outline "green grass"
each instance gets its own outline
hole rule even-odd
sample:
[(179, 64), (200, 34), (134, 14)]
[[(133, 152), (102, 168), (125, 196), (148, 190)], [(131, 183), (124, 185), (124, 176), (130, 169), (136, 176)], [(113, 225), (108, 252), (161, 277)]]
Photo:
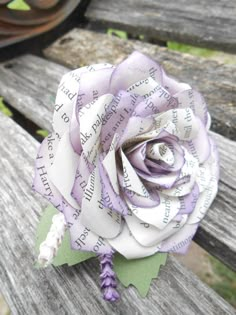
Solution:
[(49, 133), (47, 132), (49, 131), (42, 129), (40, 129), (36, 131), (36, 134), (42, 136), (43, 138), (47, 137)]
[(1, 112), (5, 115), (9, 117), (12, 117), (13, 115), (13, 113), (11, 111), (6, 105), (3, 100), (3, 97), (0, 96), (0, 112)]
[(178, 51), (191, 54), (198, 56), (205, 57), (209, 57), (213, 56), (216, 52), (214, 50), (210, 50), (210, 49), (196, 47), (189, 45), (169, 41), (168, 43), (167, 41), (167, 46), (169, 49)]
[(114, 35), (118, 37), (123, 39), (127, 39), (128, 37), (126, 32), (124, 31), (114, 29), (110, 28), (107, 30), (107, 34), (110, 35)]
[(211, 257), (210, 256), (210, 261), (213, 269), (214, 275), (206, 274), (206, 278), (204, 279), (209, 286), (213, 289), (221, 296), (231, 304), (235, 307), (236, 307), (236, 273), (231, 270), (222, 263), (215, 258)]

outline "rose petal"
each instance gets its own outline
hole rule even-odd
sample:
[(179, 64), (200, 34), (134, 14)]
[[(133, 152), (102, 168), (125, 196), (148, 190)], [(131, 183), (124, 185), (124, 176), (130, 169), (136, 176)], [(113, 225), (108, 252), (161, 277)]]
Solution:
[(60, 82), (58, 89), (56, 98), (53, 119), (53, 127), (54, 131), (58, 133), (61, 137), (65, 132), (69, 130), (70, 123), (75, 103), (76, 105), (77, 93), (78, 93), (80, 76), (86, 70), (86, 66), (69, 72), (63, 76)]
[(179, 213), (177, 214), (188, 214), (192, 213), (195, 208), (197, 202), (199, 197), (199, 189), (197, 184), (195, 184), (193, 188), (190, 192), (190, 193), (184, 196), (179, 197), (180, 203), (181, 203), (181, 207)]
[(159, 205), (155, 207), (149, 208), (134, 207), (132, 204), (128, 202), (128, 206), (131, 211), (142, 221), (150, 224), (160, 229), (164, 229), (169, 222), (176, 216), (179, 211), (181, 207), (181, 205), (179, 199), (163, 195), (162, 193), (159, 193), (160, 201)]
[(119, 213), (115, 212), (110, 209), (104, 207), (102, 199), (102, 187), (100, 179), (99, 168), (97, 166), (90, 175), (83, 198), (82, 203), (82, 209), (81, 220), (82, 224), (89, 228), (95, 233), (105, 238), (112, 238), (117, 236), (120, 231), (121, 217)]
[(140, 95), (141, 96), (145, 99), (149, 97), (156, 92), (157, 89), (161, 87), (160, 86), (159, 83), (152, 78), (150, 77), (148, 77), (142, 80), (138, 81), (137, 81), (133, 84), (127, 88), (127, 92), (128, 92)]
[[(95, 161), (98, 154), (98, 149), (100, 145), (100, 141), (99, 140), (100, 134), (102, 127), (102, 118), (105, 113), (107, 107), (113, 99), (113, 95), (109, 94), (104, 94), (106, 95), (101, 96), (94, 102), (88, 104), (81, 110), (83, 114), (80, 118), (80, 137), (83, 150), (84, 153), (89, 162), (95, 165)], [(91, 113), (92, 110), (92, 115)]]
[(162, 84), (165, 89), (167, 89), (170, 94), (173, 95), (178, 92), (191, 89), (191, 86), (185, 83), (178, 82), (178, 81), (170, 76), (168, 76), (164, 70), (165, 69), (162, 69), (163, 79), (163, 84)]
[(175, 128), (171, 133), (176, 136), (181, 140), (189, 140), (193, 139), (197, 136), (199, 129), (199, 120), (197, 120), (193, 113), (193, 111), (189, 108), (186, 108), (182, 109), (173, 109), (161, 114), (155, 116), (155, 128), (160, 128), (168, 123), (170, 123), (174, 124)]
[(67, 201), (71, 206), (77, 209), (78, 205), (77, 203), (71, 195), (72, 188), (74, 184), (75, 177), (76, 171), (79, 161), (79, 157), (74, 151), (72, 147), (70, 142), (69, 133), (65, 132), (58, 146), (58, 147), (53, 164), (49, 170), (49, 177), (52, 182), (62, 195)]
[[(81, 155), (82, 149), (80, 138), (80, 129), (78, 115), (78, 110), (83, 106), (82, 101), (83, 95), (79, 94), (78, 93), (80, 85), (81, 75), (87, 72), (92, 72), (108, 68), (109, 70), (112, 66), (108, 64), (95, 64), (90, 66), (89, 66), (78, 69), (78, 72), (73, 72), (75, 71), (70, 72), (72, 78), (74, 76), (74, 80), (78, 83), (76, 93), (76, 101), (71, 104), (73, 108), (73, 110), (70, 121), (70, 137), (72, 146), (75, 152), (76, 152), (80, 155)], [(91, 100), (94, 100), (100, 96), (97, 91), (93, 95), (93, 99)], [(70, 82), (73, 80), (69, 78), (69, 88), (70, 86)]]
[(128, 198), (128, 202), (137, 207), (143, 207), (145, 208), (154, 207), (158, 205), (159, 205), (160, 201), (159, 196), (157, 192), (153, 193), (154, 192), (149, 192), (149, 196), (144, 197), (137, 194), (132, 191), (125, 189), (124, 190), (125, 196)]
[(149, 196), (148, 192), (146, 188), (139, 178), (136, 172), (125, 155), (121, 149), (120, 151), (123, 167), (123, 182), (120, 183), (123, 187), (129, 190), (133, 191), (142, 196), (147, 197)]
[(214, 144), (211, 139), (211, 157), (202, 165), (209, 169), (210, 174), (209, 181), (206, 186), (204, 190), (201, 192), (199, 197), (195, 208), (193, 212), (189, 218), (189, 224), (192, 224), (197, 223), (202, 220), (214, 199), (217, 193), (218, 187), (218, 174), (219, 170), (218, 161), (218, 155)]
[(121, 136), (125, 130), (130, 117), (133, 113), (136, 107), (140, 100), (140, 98), (136, 95), (128, 93), (125, 91), (120, 91), (113, 99), (105, 111), (104, 115), (102, 120), (101, 142), (104, 152), (108, 150), (111, 144), (111, 142), (115, 134), (116, 133)]
[(191, 243), (192, 239), (194, 236), (197, 230), (198, 226), (198, 224), (190, 224), (186, 223), (179, 231), (164, 241), (162, 243), (160, 252), (161, 251), (162, 252), (179, 253), (184, 254), (187, 252), (188, 248)]
[(186, 215), (181, 216), (181, 219), (178, 221), (173, 220), (163, 229), (162, 230), (157, 228), (156, 227), (144, 222), (139, 219), (131, 212), (125, 218), (127, 224), (134, 238), (143, 246), (152, 246), (160, 244), (162, 241), (178, 231), (186, 222), (188, 216)]
[(129, 146), (138, 142), (140, 142), (140, 136), (142, 139), (142, 135), (148, 132), (153, 126), (154, 121), (152, 117), (146, 118), (137, 117), (133, 116), (134, 117), (130, 117), (124, 132), (119, 142), (119, 147), (121, 146), (125, 147)]
[(78, 166), (76, 172), (75, 176), (75, 180), (73, 186), (71, 194), (76, 201), (81, 206), (83, 195), (85, 191), (89, 177), (93, 169), (92, 165), (90, 165), (83, 152), (82, 153), (80, 157)]
[(37, 154), (35, 165), (35, 174), (33, 184), (33, 188), (50, 202), (59, 210), (62, 211), (62, 197), (60, 193), (51, 181), (48, 172), (54, 160), (58, 145), (60, 140), (58, 134), (54, 133), (51, 133), (44, 139), (40, 146), (39, 150)]
[(110, 83), (110, 89), (111, 93), (116, 94), (120, 90), (127, 90), (130, 86), (136, 82), (147, 78), (148, 77), (152, 77), (156, 81), (161, 84), (162, 82), (162, 70), (160, 66), (155, 62), (151, 59), (144, 55), (136, 51), (135, 51), (126, 59), (118, 65), (112, 75)]
[(192, 89), (188, 89), (190, 90), (181, 91), (174, 95), (174, 96), (178, 101), (178, 107), (181, 108), (186, 108), (190, 107), (196, 116), (198, 116), (201, 120), (205, 127), (208, 119), (207, 116), (207, 106), (203, 97), (200, 93)]
[(192, 140), (183, 142), (183, 146), (200, 162), (198, 163), (203, 163), (204, 161), (208, 159), (210, 152), (210, 146), (209, 137), (205, 128), (205, 127), (199, 119), (198, 118), (199, 126), (199, 130), (197, 136), (193, 139)]
[(84, 73), (81, 77), (79, 90), (77, 98), (76, 106), (76, 110), (77, 120), (83, 116), (83, 109), (85, 106), (88, 110), (92, 102), (96, 101), (97, 99), (105, 94), (109, 94), (109, 84), (112, 72), (114, 71), (114, 67), (108, 64), (107, 67), (105, 67), (96, 71), (92, 71)]
[(110, 182), (116, 194), (119, 194), (119, 188), (117, 176), (116, 156), (116, 150), (117, 144), (119, 140), (119, 135), (117, 134), (115, 134), (112, 141), (109, 151), (103, 160), (103, 162), (102, 163), (105, 169), (110, 180)]
[(75, 209), (72, 207), (65, 201), (63, 204), (63, 212), (65, 216), (66, 221), (69, 228), (71, 245), (72, 249), (77, 250), (85, 251), (94, 252), (98, 254), (111, 254), (112, 250), (108, 243), (101, 237), (97, 235), (90, 230), (81, 223), (81, 209)]
[(138, 243), (132, 235), (129, 230), (126, 224), (123, 227), (122, 231), (116, 238), (107, 240), (110, 245), (117, 251), (122, 254), (125, 258), (129, 259), (133, 259), (145, 257), (152, 255), (157, 252), (159, 251), (159, 246), (155, 245), (150, 247), (145, 247)]
[(144, 97), (145, 99), (141, 102), (138, 105), (135, 110), (135, 114), (140, 116), (142, 117), (146, 117), (150, 115), (153, 115), (178, 107), (178, 103), (177, 99), (170, 94), (165, 88), (159, 85), (156, 85), (156, 87), (152, 89), (154, 90), (148, 91), (146, 98), (144, 93)]
[(122, 198), (121, 194), (115, 192), (109, 180), (109, 178), (104, 169), (102, 161), (100, 162), (99, 163), (99, 169), (102, 187), (102, 198), (103, 206), (118, 212), (119, 213), (124, 216), (128, 214), (128, 209), (126, 204)]
[(144, 162), (146, 155), (146, 143), (144, 142), (145, 143), (141, 143), (133, 148), (132, 148), (131, 152), (130, 150), (126, 151), (126, 155), (132, 166), (141, 171), (150, 175), (152, 175), (151, 174)]
[[(160, 172), (156, 175), (150, 175), (143, 173), (142, 173), (139, 171), (138, 173), (140, 177), (144, 179), (145, 181), (145, 182), (153, 184), (152, 186), (160, 188), (168, 189), (172, 187), (178, 178), (180, 174), (180, 171), (166, 173), (165, 171), (164, 174)], [(150, 164), (148, 163), (146, 162), (146, 164)]]

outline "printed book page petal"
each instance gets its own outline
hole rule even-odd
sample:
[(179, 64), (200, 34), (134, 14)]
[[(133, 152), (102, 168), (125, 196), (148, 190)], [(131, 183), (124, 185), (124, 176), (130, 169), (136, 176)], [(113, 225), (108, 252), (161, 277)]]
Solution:
[(210, 146), (209, 136), (205, 127), (199, 119), (198, 118), (199, 124), (199, 130), (197, 136), (193, 139), (189, 141), (184, 141), (183, 144), (184, 146), (188, 151), (190, 153), (201, 163), (205, 162), (208, 158), (210, 154), (211, 149)]
[(164, 229), (171, 220), (176, 216), (179, 211), (181, 207), (180, 200), (177, 198), (172, 197), (163, 195), (162, 193), (159, 193), (160, 201), (159, 205), (155, 207), (145, 208), (137, 207), (128, 202), (128, 206), (131, 211), (135, 215), (142, 221), (152, 225), (158, 228), (159, 229)]
[(71, 194), (76, 201), (81, 206), (83, 195), (85, 191), (89, 177), (92, 171), (93, 170), (91, 166), (88, 162), (82, 151), (82, 153), (80, 157), (78, 166), (76, 172), (75, 176), (75, 180), (73, 186)]
[(178, 231), (186, 222), (188, 217), (187, 215), (182, 215), (180, 220), (178, 221), (172, 220), (163, 230), (159, 229), (154, 226), (142, 221), (139, 219), (130, 211), (128, 215), (125, 218), (127, 224), (134, 238), (143, 246), (150, 246), (159, 245), (162, 241)]
[[(140, 142), (140, 136), (142, 140), (143, 139), (142, 135), (152, 129), (154, 122), (153, 118), (152, 117), (144, 118), (140, 117), (132, 116), (129, 120), (125, 130), (119, 142), (119, 147), (121, 146), (125, 147), (129, 146), (138, 142)], [(145, 137), (144, 140), (146, 139)]]
[(147, 98), (156, 92), (159, 87), (160, 89), (160, 84), (150, 77), (148, 77), (144, 79), (136, 82), (130, 86), (128, 87), (127, 92), (129, 92), (143, 96), (145, 100)]
[(65, 202), (63, 212), (65, 216), (67, 224), (69, 229), (70, 237), (71, 248), (75, 250), (86, 251), (93, 252), (97, 254), (104, 254), (111, 253), (111, 248), (107, 242), (102, 237), (97, 235), (87, 227), (84, 226), (81, 221), (81, 209), (75, 209)]
[(129, 93), (125, 91), (119, 91), (118, 95), (115, 95), (110, 104), (105, 108), (105, 112), (102, 118), (101, 142), (102, 147), (104, 152), (108, 151), (115, 134), (117, 134), (121, 137), (124, 133), (127, 125), (130, 118), (134, 113), (134, 111), (141, 98), (137, 95)]
[(79, 157), (74, 151), (71, 145), (69, 134), (67, 131), (63, 136), (59, 144), (55, 157), (54, 162), (49, 171), (49, 177), (55, 186), (60, 192), (70, 205), (77, 209), (79, 207), (77, 203), (71, 195), (71, 193), (74, 183), (76, 171), (79, 161)]
[(154, 195), (153, 193), (150, 193), (148, 197), (141, 196), (137, 194), (132, 191), (128, 190), (124, 190), (125, 198), (126, 199), (133, 205), (137, 207), (141, 207), (146, 208), (153, 207), (159, 205), (160, 201), (159, 198), (158, 191), (155, 192), (155, 197), (151, 195)]
[(190, 85), (185, 83), (179, 82), (177, 80), (166, 74), (166, 73), (163, 68), (162, 70), (163, 78), (163, 84), (162, 84), (165, 89), (167, 89), (170, 94), (176, 94), (178, 92), (191, 89), (191, 87)]
[(50, 202), (59, 210), (62, 211), (62, 197), (59, 191), (54, 185), (51, 180), (49, 176), (49, 170), (54, 161), (60, 139), (59, 140), (59, 135), (55, 133), (51, 133), (44, 139), (40, 146), (39, 150), (37, 154), (35, 165), (35, 174), (33, 182), (33, 188)]
[(76, 113), (78, 121), (83, 117), (84, 113), (83, 109), (89, 109), (88, 104), (95, 102), (98, 98), (102, 96), (110, 93), (109, 86), (110, 79), (112, 74), (114, 70), (114, 66), (109, 65), (101, 69), (96, 70), (87, 72), (82, 74), (80, 82), (80, 85), (77, 98), (76, 107)]
[(191, 190), (190, 193), (180, 197), (179, 198), (181, 205), (180, 212), (179, 210), (178, 214), (191, 214), (194, 210), (196, 206), (199, 196), (199, 188), (197, 184), (195, 184)]
[(197, 230), (198, 226), (198, 224), (188, 224), (188, 221), (178, 232), (170, 237), (164, 241), (162, 243), (160, 251), (162, 252), (177, 253), (184, 254), (187, 252), (188, 248), (191, 243), (192, 239), (194, 236)]
[(95, 233), (105, 238), (112, 238), (117, 236), (120, 231), (121, 223), (121, 218), (120, 214), (110, 209), (103, 206), (102, 193), (102, 188), (98, 165), (93, 171), (90, 176), (85, 191), (82, 202), (82, 210), (81, 219), (82, 224), (89, 228)]
[(117, 134), (115, 134), (112, 141), (109, 151), (102, 162), (103, 165), (105, 169), (110, 180), (110, 182), (114, 190), (118, 195), (119, 193), (119, 188), (117, 176), (116, 156), (116, 150), (117, 144), (119, 140), (119, 135)]
[(131, 190), (138, 194), (142, 196), (147, 197), (149, 196), (149, 194), (146, 188), (139, 178), (136, 172), (125, 155), (122, 151), (120, 151), (121, 153), (122, 162), (123, 166), (123, 187), (126, 189)]
[(99, 138), (102, 127), (103, 117), (105, 113), (107, 107), (113, 99), (113, 95), (109, 94), (105, 94), (96, 100), (91, 103), (87, 104), (82, 110), (83, 114), (80, 118), (80, 136), (81, 142), (83, 149), (83, 151), (87, 159), (93, 164), (97, 156), (98, 150), (100, 143)]
[(133, 84), (138, 81), (143, 80), (150, 77), (156, 81), (161, 84), (162, 82), (162, 70), (159, 64), (158, 64), (150, 58), (144, 55), (139, 52), (135, 51), (126, 59), (117, 66), (111, 77), (110, 88), (112, 93), (115, 94), (120, 90), (126, 90)]
[(207, 123), (208, 118), (207, 117), (207, 106), (205, 101), (202, 95), (198, 92), (192, 89), (187, 89), (189, 90), (182, 91), (174, 95), (178, 102), (178, 108), (183, 108), (190, 107), (196, 116), (198, 116), (201, 120), (205, 127)]
[(142, 143), (126, 151), (126, 153), (127, 157), (131, 164), (132, 165), (137, 169), (141, 171), (150, 175), (151, 174), (146, 165), (144, 161), (146, 157), (146, 143)]
[(102, 198), (103, 206), (119, 213), (124, 216), (128, 214), (128, 209), (127, 205), (124, 200), (122, 195), (123, 194), (118, 192), (118, 194), (115, 192), (111, 184), (108, 176), (103, 167), (102, 162), (99, 161), (99, 168), (100, 178), (102, 186)]
[[(111, 68), (111, 65), (107, 64), (95, 64), (93, 65), (87, 66), (70, 72), (69, 80), (69, 84), (72, 80), (71, 76), (78, 83), (76, 93), (75, 102), (73, 98), (73, 104), (71, 104), (72, 108), (73, 108), (71, 117), (70, 122), (70, 137), (72, 146), (75, 152), (76, 152), (80, 155), (82, 150), (80, 136), (80, 132), (79, 119), (77, 118), (77, 114), (78, 108), (79, 108), (84, 105), (83, 104), (81, 105), (83, 94), (78, 94), (80, 85), (81, 75), (86, 73), (87, 72), (94, 72), (102, 69)], [(99, 97), (98, 91), (94, 91), (92, 101), (93, 101)], [(78, 106), (76, 106), (77, 104), (78, 102)], [(70, 83), (69, 86), (70, 88)]]
[(71, 144), (75, 152), (79, 155), (81, 155), (82, 151), (82, 148), (80, 136), (80, 125), (77, 119), (76, 114), (76, 108), (74, 107), (71, 119), (70, 126), (70, 138)]
[(173, 130), (173, 134), (177, 136), (180, 140), (190, 140), (194, 139), (197, 135), (199, 130), (199, 120), (195, 117), (193, 112), (190, 108), (186, 108), (182, 109), (176, 108), (178, 109), (173, 109), (161, 114), (155, 116), (155, 128), (159, 129), (160, 128), (171, 122), (175, 126), (175, 130)]
[[(167, 174), (160, 174), (153, 176), (155, 175), (150, 175), (143, 173), (141, 173), (139, 172), (140, 177), (144, 179), (146, 180), (144, 181), (151, 183), (159, 188), (163, 188), (167, 189), (172, 187), (178, 178), (180, 173), (181, 172), (177, 171), (175, 172), (171, 172)], [(146, 164), (148, 164), (147, 162)]]
[(87, 71), (86, 66), (69, 72), (63, 76), (58, 87), (55, 103), (53, 119), (53, 128), (61, 137), (65, 132), (69, 130), (72, 114), (76, 101), (79, 88), (80, 76), (83, 72)]
[(202, 192), (200, 194), (194, 210), (190, 216), (189, 219), (188, 223), (191, 224), (197, 223), (201, 221), (203, 219), (212, 203), (217, 193), (218, 188), (218, 184), (216, 179), (215, 177), (211, 177), (210, 181), (208, 184), (207, 188)]
[(132, 235), (132, 234), (125, 223), (122, 230), (122, 231), (116, 238), (107, 240), (108, 242), (112, 247), (126, 258), (129, 259), (133, 259), (145, 257), (152, 255), (160, 250), (158, 246), (145, 247), (138, 243)]
[(140, 102), (135, 111), (137, 115), (139, 115), (142, 117), (146, 117), (150, 115), (154, 115), (159, 113), (164, 112), (170, 109), (178, 107), (178, 103), (177, 99), (168, 92), (164, 87), (159, 85), (156, 89), (155, 87), (154, 93), (150, 92), (148, 96), (141, 102)]
[[(210, 174), (209, 179), (209, 181), (207, 185), (205, 185), (205, 189), (201, 192), (199, 197), (194, 211), (189, 218), (189, 224), (192, 224), (197, 223), (202, 220), (214, 199), (217, 193), (218, 187), (218, 175), (219, 171), (218, 158), (218, 154), (214, 143), (211, 139), (211, 155), (209, 159), (204, 163), (202, 167), (204, 167), (209, 170)], [(207, 180), (206, 178), (205, 181)]]

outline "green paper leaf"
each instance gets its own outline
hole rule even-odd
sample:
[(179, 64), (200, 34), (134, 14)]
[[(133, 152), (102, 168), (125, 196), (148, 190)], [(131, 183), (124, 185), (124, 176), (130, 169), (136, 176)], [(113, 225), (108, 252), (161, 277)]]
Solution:
[(165, 265), (167, 257), (167, 253), (158, 253), (151, 256), (139, 259), (128, 260), (121, 255), (117, 253), (114, 258), (114, 269), (120, 282), (126, 287), (127, 287), (131, 284), (135, 286), (139, 292), (142, 297), (144, 297), (147, 295), (151, 282), (153, 278), (157, 278), (159, 271), (161, 265)]
[[(66, 231), (64, 238), (56, 256), (54, 259), (52, 264), (55, 266), (59, 266), (64, 264), (68, 264), (70, 266), (74, 265), (86, 260), (95, 256), (96, 255), (92, 253), (73, 250), (71, 249), (69, 231)], [(53, 216), (58, 213), (58, 210), (56, 209), (52, 206), (48, 206), (44, 211), (44, 212), (38, 225), (37, 231), (36, 248), (36, 252), (38, 257), (39, 251), (39, 247), (41, 243), (45, 240), (48, 232), (49, 232), (51, 225)], [(35, 267), (40, 267), (37, 263)]]
[(5, 115), (9, 117), (12, 117), (13, 115), (13, 114), (8, 107), (4, 104), (3, 99), (3, 97), (0, 97), (0, 111)]
[(27, 3), (26, 4), (24, 0), (15, 0), (11, 2), (6, 6), (10, 9), (13, 10), (29, 11), (31, 9), (29, 5)]

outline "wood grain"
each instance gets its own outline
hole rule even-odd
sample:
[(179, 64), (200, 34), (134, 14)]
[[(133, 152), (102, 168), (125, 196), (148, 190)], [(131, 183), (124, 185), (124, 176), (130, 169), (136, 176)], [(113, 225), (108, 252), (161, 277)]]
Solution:
[(168, 1), (162, 0), (157, 1), (153, 0), (123, 0), (119, 1), (99, 0), (92, 0), (86, 12), (86, 17), (92, 21), (104, 23), (107, 27), (112, 27), (130, 32), (139, 35), (143, 34), (165, 41), (174, 41), (232, 52), (236, 52), (236, 4), (234, 0), (218, 1), (210, 0), (190, 1), (182, 0), (176, 1), (172, 0)]
[(220, 163), (220, 178), (218, 194), (206, 216), (202, 222), (194, 239), (196, 242), (210, 253), (218, 258), (233, 270), (236, 271), (236, 232), (235, 228), (236, 212), (236, 166), (236, 142), (227, 139), (222, 136), (212, 132), (211, 135), (217, 144), (219, 153)]
[(4, 99), (21, 113), (42, 128), (49, 130), (52, 128), (51, 124), (52, 116), (57, 88), (62, 75), (68, 72), (68, 68), (59, 65), (31, 55), (25, 55), (25, 56), (12, 60), (0, 65), (0, 76), (1, 80), (0, 89), (0, 95), (4, 97)]
[(56, 268), (52, 267), (38, 270), (34, 268), (35, 257), (34, 248), (34, 237), (37, 223), (45, 203), (40, 197), (35, 195), (31, 189), (32, 178), (34, 169), (34, 159), (39, 144), (27, 133), (10, 119), (0, 114), (0, 133), (2, 141), (0, 143), (1, 154), (0, 170), (1, 174), (0, 183), (0, 231), (1, 235), (0, 242), (0, 283), (1, 289), (9, 305), (13, 315), (21, 314), (28, 315), (43, 314), (47, 315), (84, 314), (166, 314), (170, 315), (175, 314), (187, 315), (204, 314), (235, 314), (235, 310), (213, 291), (201, 282), (195, 275), (188, 271), (170, 255), (167, 264), (161, 271), (159, 279), (153, 281), (147, 299), (141, 299), (132, 287), (125, 290), (119, 284), (119, 289), (122, 294), (122, 299), (116, 304), (109, 304), (101, 299), (99, 287), (99, 267), (96, 259), (74, 267), (65, 266)]
[(120, 62), (135, 50), (142, 52), (150, 56), (162, 64), (168, 73), (178, 79), (188, 83), (201, 92), (206, 99), (213, 120), (212, 129), (215, 131), (231, 139), (236, 139), (236, 84), (236, 66), (225, 65), (218, 62), (172, 51), (162, 47), (145, 43), (138, 41), (124, 40), (106, 35), (80, 29), (74, 29), (45, 50), (45, 55), (49, 58), (55, 61), (71, 68), (75, 68), (84, 65), (102, 62), (107, 62), (116, 64)]

